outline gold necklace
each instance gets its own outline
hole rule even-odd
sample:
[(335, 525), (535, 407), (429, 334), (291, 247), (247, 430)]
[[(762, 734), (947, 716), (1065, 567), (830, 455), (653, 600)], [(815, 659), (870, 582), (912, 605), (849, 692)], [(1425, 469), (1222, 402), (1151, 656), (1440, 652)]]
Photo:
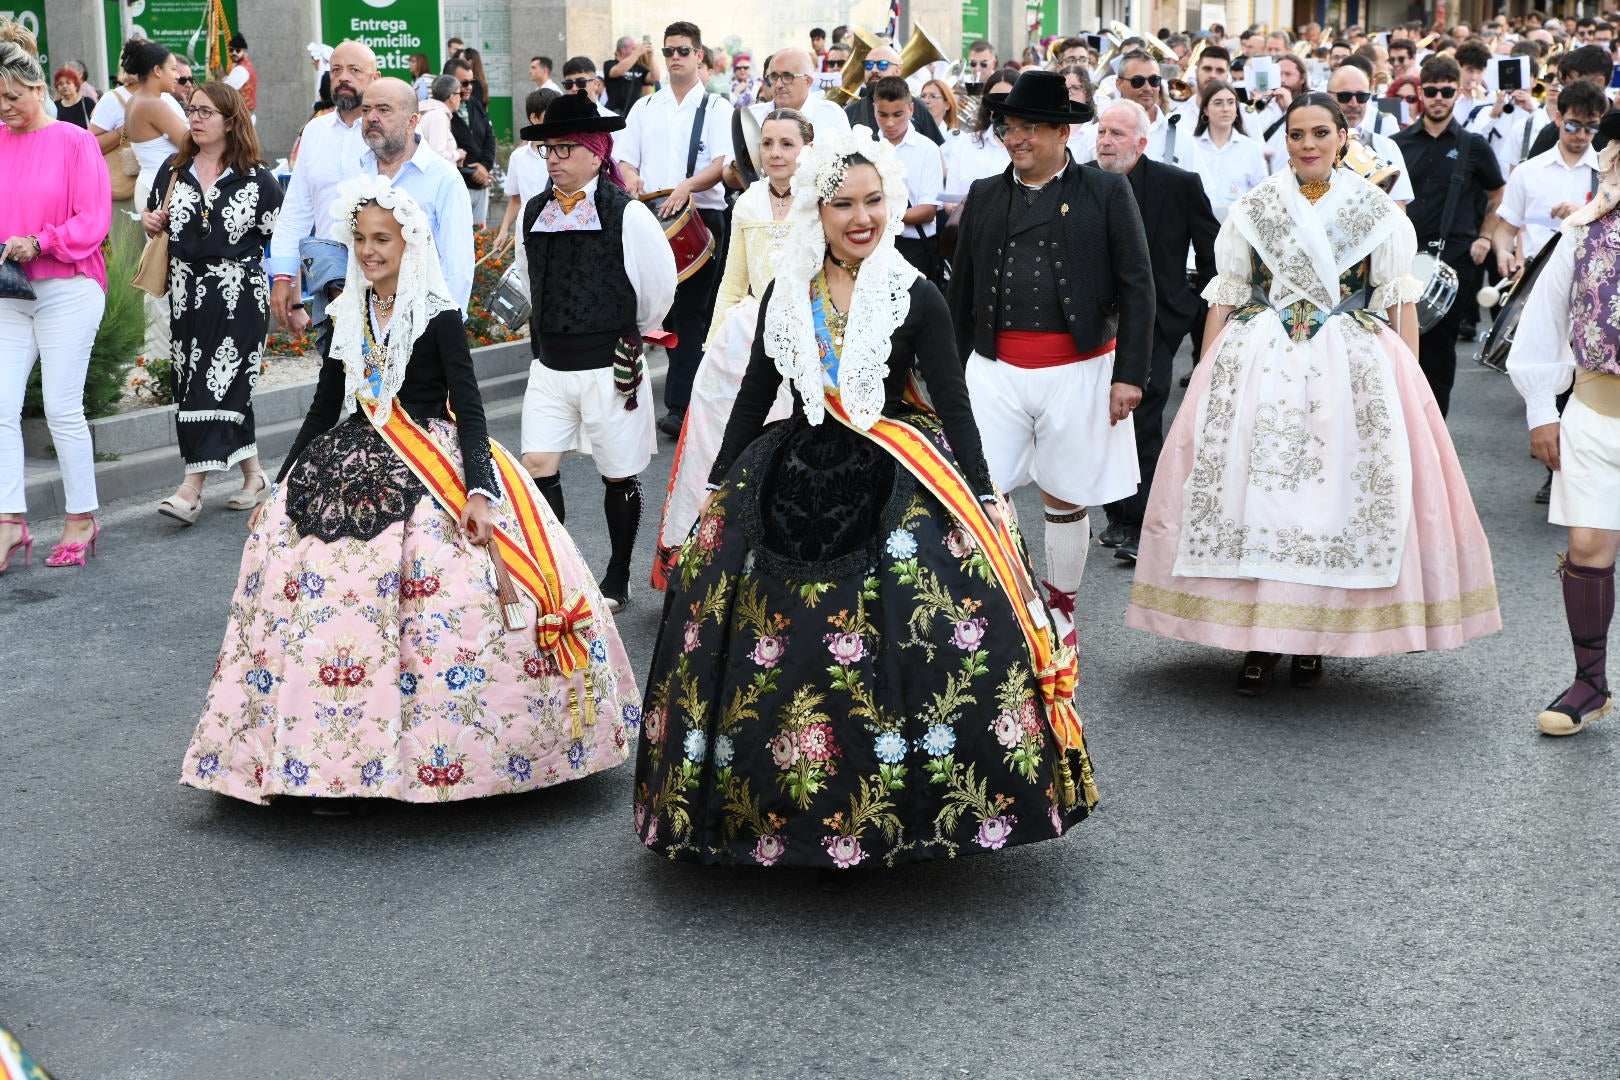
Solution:
[(375, 309), (380, 313), (385, 315), (390, 313), (395, 303), (396, 295), (391, 295), (385, 300), (374, 292), (371, 295), (371, 301)]
[(1327, 194), (1331, 187), (1331, 181), (1327, 179), (1312, 181), (1299, 180), (1298, 185), (1300, 192), (1310, 203), (1314, 204)]
[(860, 260), (849, 261), (833, 257), (833, 261), (853, 279), (857, 279), (862, 263)]
[(848, 312), (840, 312), (832, 300), (831, 293), (824, 269), (817, 280), (824, 309), (825, 320), (835, 351), (841, 351), (849, 318)]

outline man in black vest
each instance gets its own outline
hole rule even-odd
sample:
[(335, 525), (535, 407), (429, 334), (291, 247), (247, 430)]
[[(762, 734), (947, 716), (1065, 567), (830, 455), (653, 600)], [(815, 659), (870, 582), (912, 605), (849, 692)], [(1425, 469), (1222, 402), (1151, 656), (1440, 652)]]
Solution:
[[(1106, 506), (1110, 526), (1099, 539), (1102, 544), (1116, 549), (1116, 560), (1135, 562), (1142, 522), (1156, 465), (1163, 443), (1163, 416), (1168, 397), (1175, 353), (1193, 325), (1205, 312), (1199, 293), (1215, 274), (1214, 245), (1219, 227), (1198, 174), (1147, 158), (1150, 118), (1135, 101), (1121, 100), (1105, 108), (1099, 117), (1096, 165), (1105, 171), (1126, 176), (1145, 225), (1154, 282), (1154, 335), (1148, 377), (1134, 422), (1141, 481), (1135, 494)], [(1190, 280), (1186, 269), (1189, 246), (1194, 254), (1195, 271)]]
[(1141, 398), (1152, 347), (1154, 283), (1144, 227), (1126, 178), (1076, 165), (1065, 148), (1072, 124), (1091, 120), (1090, 106), (1070, 103), (1064, 77), (1056, 72), (1025, 71), (1008, 94), (987, 95), (983, 103), (995, 114), (995, 130), (1012, 160), (1008, 171), (973, 183), (964, 202), (951, 286), (951, 307), (976, 421), (994, 481), (1005, 492), (1032, 481), (1039, 487), (1046, 512), (1047, 601), (1066, 636), (1072, 635), (1074, 606), (1091, 537), (1086, 507), (1121, 500), (1136, 490), (1139, 474), (1131, 414)]
[(658, 330), (675, 296), (674, 255), (652, 211), (628, 194), (612, 156), (612, 132), (625, 126), (623, 118), (599, 115), (596, 105), (583, 95), (565, 95), (550, 106), (544, 123), (523, 128), (521, 138), (535, 143), (546, 164), (551, 184), (527, 203), (523, 214), (524, 260), (531, 300), (530, 331), (534, 359), (524, 403), (521, 443), (523, 461), (560, 522), (565, 516), (559, 469), (564, 454), (580, 448), (583, 434), (606, 487), (604, 504), (612, 552), (600, 585), (611, 611), (621, 610), (630, 600), (630, 563), (644, 501), (638, 478), (656, 450), (654, 413), (644, 375), (642, 337)]

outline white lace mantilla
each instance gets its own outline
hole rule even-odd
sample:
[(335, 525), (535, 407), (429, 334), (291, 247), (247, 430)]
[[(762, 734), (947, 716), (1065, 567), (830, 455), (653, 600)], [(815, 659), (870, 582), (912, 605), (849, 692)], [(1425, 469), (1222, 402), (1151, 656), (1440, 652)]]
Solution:
[[(1309, 340), (1293, 341), (1275, 309), (1229, 325), (1212, 363), (1211, 381), (1198, 403), (1193, 467), (1183, 490), (1183, 521), (1174, 572), (1177, 576), (1273, 580), (1351, 589), (1392, 587), (1398, 579), (1412, 509), (1410, 452), (1392, 368), (1406, 348), (1392, 331), (1374, 331), (1347, 313), (1331, 317)], [(1338, 304), (1341, 277), (1370, 256), (1374, 298), (1404, 293), (1417, 243), (1410, 224), (1377, 188), (1340, 169), (1330, 192), (1313, 206), (1299, 192), (1291, 171), (1276, 175), (1239, 201), (1216, 243), (1220, 289), (1205, 291), (1212, 302), (1241, 306), (1250, 300), (1252, 253), (1257, 253), (1274, 276), (1269, 299), (1277, 310), (1304, 299), (1325, 313)]]
[(902, 168), (890, 144), (874, 137), (866, 126), (857, 126), (847, 134), (816, 143), (802, 152), (793, 182), (792, 230), (777, 256), (773, 291), (765, 323), (764, 350), (801, 398), (809, 424), (818, 425), (824, 420), (824, 393), (827, 377), (816, 340), (812, 307), (812, 285), (826, 259), (827, 245), (820, 221), (820, 204), (841, 185), (850, 157), (858, 155), (876, 166), (884, 186), (888, 220), (875, 252), (863, 261), (855, 284), (840, 358), (837, 387), (849, 416), (861, 429), (869, 429), (881, 416), (893, 336), (909, 314), (909, 291), (919, 274), (894, 248), (908, 200)]

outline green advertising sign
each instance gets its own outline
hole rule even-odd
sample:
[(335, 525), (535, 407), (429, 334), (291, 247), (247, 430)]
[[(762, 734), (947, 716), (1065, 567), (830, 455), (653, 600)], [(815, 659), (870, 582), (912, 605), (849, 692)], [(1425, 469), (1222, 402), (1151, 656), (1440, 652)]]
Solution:
[(25, 29), (34, 34), (42, 66), (47, 76), (51, 74), (45, 24), (45, 0), (0, 0), (0, 15), (0, 19), (9, 19), (18, 23)]
[(329, 0), (322, 4), (322, 41), (334, 45), (345, 40), (355, 40), (368, 45), (376, 54), (380, 74), (412, 81), (408, 57), (419, 52), (427, 55), (432, 71), (441, 71), (444, 39), (438, 0)]
[[(134, 34), (157, 42), (188, 61), (199, 79), (208, 78), (206, 66), (209, 46), (208, 21), (212, 0), (130, 0), (128, 5)], [(110, 3), (105, 5), (110, 72), (117, 72), (125, 34), (120, 24), (120, 4)], [(234, 33), (238, 27), (237, 0), (222, 0), (221, 5), (226, 21)]]
[(990, 39), (990, 0), (964, 0), (961, 6), (961, 26), (962, 58), (966, 60), (968, 47), (975, 41)]

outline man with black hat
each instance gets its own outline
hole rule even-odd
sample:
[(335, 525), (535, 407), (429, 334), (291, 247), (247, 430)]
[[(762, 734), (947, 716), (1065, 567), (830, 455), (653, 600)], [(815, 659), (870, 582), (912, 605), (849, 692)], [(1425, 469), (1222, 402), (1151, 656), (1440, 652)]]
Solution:
[(256, 72), (250, 60), (248, 46), (244, 36), (238, 32), (229, 42), (229, 57), (232, 65), (221, 81), (237, 89), (242, 94), (251, 115), (256, 112), (257, 92), (257, 79)]
[(658, 330), (675, 296), (676, 276), (673, 252), (651, 209), (629, 195), (613, 155), (612, 132), (625, 127), (622, 117), (600, 115), (592, 100), (573, 93), (551, 103), (544, 123), (524, 127), (520, 138), (535, 143), (546, 165), (550, 183), (525, 206), (522, 221), (525, 271), (531, 300), (530, 330), (534, 360), (525, 397), (521, 439), (522, 459), (559, 521), (565, 517), (559, 469), (563, 456), (587, 441), (606, 488), (604, 501), (612, 553), (600, 584), (610, 610), (620, 611), (630, 600), (630, 565), (643, 502), (638, 476), (656, 452), (655, 414), (644, 375), (642, 337)]
[(964, 204), (951, 286), (951, 307), (975, 415), (992, 475), (1003, 492), (1033, 481), (1044, 500), (1048, 603), (1065, 633), (1072, 634), (1074, 605), (1091, 538), (1085, 508), (1125, 498), (1136, 490), (1139, 476), (1131, 413), (1142, 397), (1152, 345), (1154, 281), (1144, 226), (1126, 177), (1076, 166), (1066, 147), (1070, 124), (1091, 121), (1091, 107), (1070, 101), (1062, 74), (1026, 70), (1008, 94), (986, 95), (985, 105), (995, 115), (995, 131), (1012, 159), (1008, 171), (973, 183)]

